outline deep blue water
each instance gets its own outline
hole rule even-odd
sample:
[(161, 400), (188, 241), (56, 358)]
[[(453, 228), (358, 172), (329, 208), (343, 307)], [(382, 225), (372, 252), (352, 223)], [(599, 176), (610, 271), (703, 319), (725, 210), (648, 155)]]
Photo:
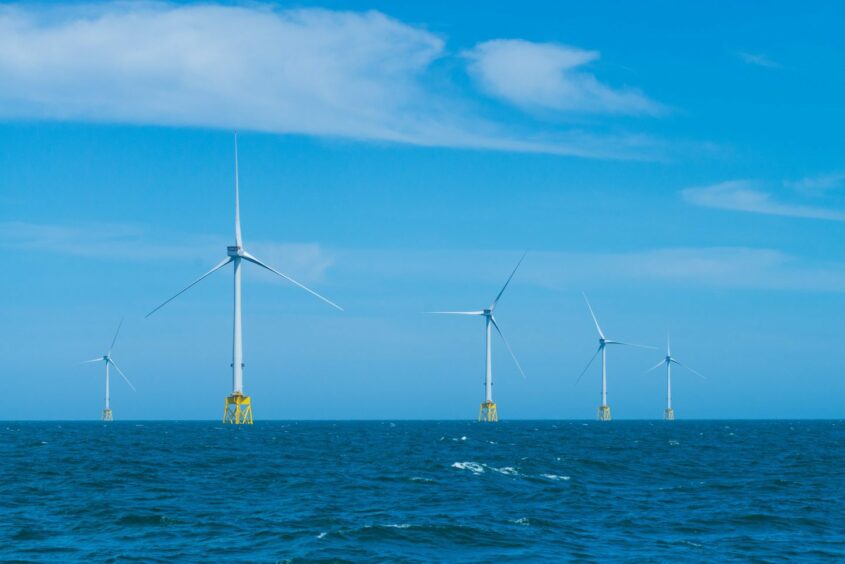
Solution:
[(226, 427), (213, 422), (0, 423), (0, 559), (72, 561), (277, 561), (301, 559), (414, 561), (565, 560), (691, 561), (742, 560), (845, 560), (845, 422), (821, 421), (735, 422), (504, 422), (494, 425), (458, 422), (258, 422), (251, 428)]

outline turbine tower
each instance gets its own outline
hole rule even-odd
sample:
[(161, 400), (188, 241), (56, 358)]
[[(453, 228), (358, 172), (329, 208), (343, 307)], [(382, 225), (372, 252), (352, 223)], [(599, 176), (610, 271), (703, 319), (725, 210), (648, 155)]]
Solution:
[(662, 361), (647, 371), (647, 373), (652, 371), (664, 365), (666, 366), (667, 374), (667, 407), (664, 412), (664, 420), (672, 422), (675, 418), (672, 406), (671, 385), (671, 368), (673, 363), (686, 369), (702, 378), (706, 379), (706, 377), (691, 368), (686, 366), (675, 359), (671, 354), (670, 338), (667, 333), (667, 350), (666, 355)]
[(493, 314), (496, 307), (505, 290), (525, 257), (524, 253), (501, 290), (487, 309), (475, 311), (448, 311), (428, 312), (435, 314), (481, 316), (485, 319), (486, 351), (486, 368), (484, 385), (485, 393), (485, 398), (480, 406), (478, 420), (486, 422), (498, 422), (497, 406), (492, 397), (491, 328), (495, 328), (513, 359), (521, 375), (526, 377), (516, 357), (504, 336)]
[(122, 320), (121, 320), (108, 351), (104, 356), (82, 362), (84, 363), (104, 362), (105, 366), (105, 407), (102, 416), (102, 421), (113, 421), (113, 414), (110, 405), (110, 366), (113, 366), (134, 392), (137, 390), (114, 361), (111, 354), (122, 325)]
[(145, 316), (148, 317), (177, 297), (216, 271), (231, 263), (233, 264), (234, 284), (234, 311), (232, 367), (232, 394), (226, 397), (223, 419), (223, 423), (240, 424), (253, 424), (251, 398), (243, 393), (243, 349), (241, 307), (241, 263), (245, 261), (252, 263), (281, 277), (342, 312), (341, 307), (285, 274), (272, 268), (246, 251), (242, 242), (239, 212), (238, 147), (236, 133), (235, 138), (235, 245), (227, 247), (227, 257), (186, 287), (158, 306)]
[(587, 371), (598, 354), (601, 353), (602, 361), (601, 403), (598, 409), (598, 421), (611, 421), (611, 413), (610, 408), (607, 402), (607, 377), (606, 365), (607, 347), (611, 345), (619, 345), (653, 349), (654, 347), (629, 343), (608, 339), (605, 336), (594, 313), (586, 294), (583, 294), (599, 336), (599, 344), (596, 351), (576, 381), (576, 385)]

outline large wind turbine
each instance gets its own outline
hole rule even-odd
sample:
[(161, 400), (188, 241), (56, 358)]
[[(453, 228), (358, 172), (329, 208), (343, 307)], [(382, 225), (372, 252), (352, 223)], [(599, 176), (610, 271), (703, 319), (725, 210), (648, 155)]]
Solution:
[(102, 416), (103, 421), (113, 421), (113, 415), (110, 407), (110, 366), (113, 366), (134, 392), (136, 391), (133, 385), (114, 361), (111, 356), (111, 354), (122, 325), (122, 320), (121, 320), (108, 351), (104, 356), (82, 362), (84, 363), (104, 362), (105, 366), (105, 407)]
[(654, 347), (629, 343), (608, 339), (605, 336), (594, 313), (585, 293), (584, 298), (596, 327), (599, 337), (599, 346), (587, 365), (577, 379), (576, 384), (581, 379), (593, 362), (598, 354), (601, 353), (602, 359), (601, 403), (598, 409), (598, 419), (601, 421), (611, 421), (611, 415), (610, 408), (607, 402), (606, 354), (606, 347), (612, 345), (619, 345), (643, 348), (654, 348)]
[(486, 369), (484, 386), (485, 390), (485, 399), (481, 404), (478, 417), (479, 421), (498, 422), (497, 406), (492, 397), (491, 337), (491, 326), (496, 329), (521, 374), (526, 377), (516, 357), (504, 336), (493, 314), (499, 301), (525, 256), (524, 253), (501, 290), (487, 309), (475, 311), (449, 311), (429, 312), (435, 314), (481, 316), (485, 318), (486, 349)]
[(237, 135), (235, 135), (235, 246), (227, 246), (227, 256), (210, 270), (147, 314), (148, 317), (211, 274), (231, 263), (233, 264), (234, 278), (234, 314), (232, 367), (233, 383), (233, 391), (226, 399), (223, 419), (223, 423), (242, 424), (253, 424), (250, 396), (243, 395), (243, 360), (241, 306), (241, 263), (245, 261), (255, 264), (285, 279), (333, 307), (342, 311), (341, 307), (283, 273), (270, 267), (246, 251), (242, 242), (239, 212), (238, 150)]
[(665, 364), (667, 372), (667, 407), (664, 412), (664, 419), (670, 421), (675, 419), (674, 412), (672, 407), (671, 386), (671, 368), (673, 363), (684, 368), (702, 378), (707, 378), (691, 368), (686, 366), (675, 359), (671, 354), (670, 338), (667, 333), (667, 350), (666, 355), (662, 361), (647, 371), (650, 372), (664, 365)]

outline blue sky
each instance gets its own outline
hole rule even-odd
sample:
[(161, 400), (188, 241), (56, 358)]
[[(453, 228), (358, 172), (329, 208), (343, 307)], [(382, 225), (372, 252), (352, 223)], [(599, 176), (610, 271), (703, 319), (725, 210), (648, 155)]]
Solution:
[[(483, 395), (483, 325), (482, 320), (425, 316), (427, 309), (481, 309), (491, 301), (524, 250), (528, 255), (497, 310), (497, 318), (528, 375), (523, 381), (499, 340), (494, 341), (494, 393), (502, 418), (593, 418), (599, 401), (599, 366), (573, 384), (596, 347), (596, 336), (580, 292), (587, 291), (608, 337), (662, 346), (670, 329), (675, 356), (709, 377), (706, 381), (679, 371), (672, 380), (677, 417), (843, 417), (845, 402), (839, 311), (845, 306), (845, 168), (842, 142), (845, 49), (839, 3), (768, 4), (651, 2), (629, 7), (615, 2), (491, 4), (481, 12), (471, 4), (338, 2), (325, 4), (3, 4), (0, 8), (0, 238), (7, 274), (0, 278), (2, 378), (8, 397), (4, 419), (96, 419), (102, 406), (102, 370), (78, 362), (104, 353), (120, 318), (127, 320), (113, 355), (139, 391), (115, 381), (112, 401), (116, 419), (209, 419), (218, 417), (231, 386), (231, 274), (227, 268), (144, 321), (143, 314), (221, 260), (233, 238), (233, 130), (240, 130), (243, 239), (250, 252), (344, 306), (340, 314), (287, 283), (247, 267), (244, 283), (245, 388), (253, 396), (256, 418), (473, 418)], [(643, 371), (660, 360), (661, 352), (615, 348), (609, 355), (609, 402), (616, 418), (658, 418), (664, 406), (664, 377)]]

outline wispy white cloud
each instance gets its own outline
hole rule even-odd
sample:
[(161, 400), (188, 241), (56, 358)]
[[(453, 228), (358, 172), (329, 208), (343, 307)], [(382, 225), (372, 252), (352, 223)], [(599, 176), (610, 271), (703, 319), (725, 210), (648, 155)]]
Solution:
[[(209, 267), (225, 256), (227, 242), (224, 238), (179, 233), (171, 235), (166, 241), (160, 230), (137, 224), (102, 223), (68, 224), (45, 224), (22, 222), (0, 222), (0, 248), (9, 251), (56, 254), (91, 260), (114, 262), (187, 261), (198, 266), (198, 276), (206, 262)], [(249, 244), (250, 252), (268, 264), (306, 283), (322, 281), (335, 259), (317, 243), (256, 241)], [(255, 269), (258, 278), (266, 282), (282, 282), (277, 276), (262, 269)]]
[[(744, 247), (710, 247), (706, 248), (662, 248), (613, 253), (597, 252), (531, 251), (519, 273), (520, 283), (555, 290), (575, 290), (612, 284), (646, 284), (728, 288), (826, 291), (845, 292), (845, 263), (812, 261), (776, 250)], [(504, 250), (457, 250), (328, 248), (318, 243), (293, 243), (261, 241), (249, 245), (250, 252), (304, 283), (327, 283), (381, 288), (396, 284), (398, 293), (405, 284), (472, 282), (489, 284), (492, 293), (499, 289), (496, 281), (505, 276), (522, 253)], [(163, 242), (161, 232), (137, 225), (106, 224), (62, 225), (0, 222), (0, 250), (18, 252), (48, 253), (109, 262), (191, 261), (197, 268), (197, 275), (222, 257), (226, 240), (199, 235), (181, 234), (169, 238), (180, 242), (176, 245)], [(274, 275), (258, 269), (249, 269), (262, 282), (283, 282)]]
[(737, 56), (744, 62), (748, 64), (774, 69), (782, 68), (781, 64), (776, 62), (761, 54), (756, 54), (745, 52), (737, 52)]
[[(615, 253), (530, 251), (519, 273), (519, 283), (556, 290), (579, 291), (588, 288), (628, 285), (650, 285), (706, 288), (751, 289), (840, 292), (845, 291), (845, 263), (812, 261), (774, 249), (739, 247), (706, 247), (702, 248), (657, 248)], [(499, 289), (496, 282), (503, 277), (520, 256), (520, 252), (484, 250), (420, 251), (398, 251), (337, 249), (332, 252), (336, 259), (333, 269), (333, 278), (348, 280), (376, 276), (381, 280), (399, 281), (415, 280), (454, 284), (458, 282), (476, 281), (489, 286), (492, 293)]]
[(464, 54), (470, 60), (469, 69), (471, 75), (485, 92), (510, 103), (529, 109), (542, 109), (559, 111), (622, 114), (655, 114), (661, 111), (661, 106), (638, 91), (630, 89), (615, 89), (602, 83), (584, 67), (600, 58), (600, 53), (552, 43), (537, 43), (514, 39), (500, 39), (480, 43)]
[(692, 204), (707, 207), (729, 210), (782, 216), (819, 219), (837, 221), (845, 221), (845, 212), (825, 208), (817, 206), (783, 202), (776, 199), (773, 194), (761, 188), (758, 183), (747, 180), (734, 180), (703, 187), (689, 188), (682, 190), (681, 194), (684, 200)]
[[(448, 56), (442, 36), (376, 12), (342, 12), (317, 9), (281, 9), (264, 5), (173, 4), (142, 2), (108, 2), (86, 5), (7, 5), (0, 7), (0, 119), (55, 119), (254, 130), (433, 146), (459, 147), (611, 158), (659, 158), (666, 145), (641, 134), (611, 136), (583, 131), (535, 131), (486, 120), (475, 111), (469, 98), (448, 87), (449, 95), (433, 88), (434, 61)], [(586, 73), (555, 79), (561, 72), (560, 62), (544, 66), (535, 55), (526, 62), (553, 75), (523, 89), (529, 101), (531, 87), (539, 90), (532, 98), (540, 102), (556, 95), (555, 88), (573, 84), (572, 110), (627, 112), (650, 111), (654, 106), (638, 93), (610, 90)]]
[(813, 195), (818, 195), (842, 188), (845, 184), (845, 173), (841, 172), (833, 172), (831, 173), (807, 177), (797, 180), (785, 180), (783, 186)]

